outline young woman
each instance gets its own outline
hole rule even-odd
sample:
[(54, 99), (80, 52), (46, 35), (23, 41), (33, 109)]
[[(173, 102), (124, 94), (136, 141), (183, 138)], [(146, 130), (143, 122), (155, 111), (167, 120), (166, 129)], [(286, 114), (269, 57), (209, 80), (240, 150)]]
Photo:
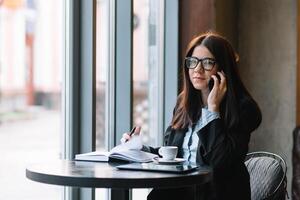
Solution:
[[(248, 150), (248, 145), (251, 133), (260, 125), (262, 116), (258, 106), (245, 87), (240, 78), (238, 71), (238, 57), (231, 45), (224, 37), (212, 32), (209, 32), (195, 37), (190, 43), (187, 49), (182, 73), (183, 77), (183, 85), (182, 90), (178, 97), (174, 110), (171, 124), (167, 129), (164, 136), (164, 145), (178, 146), (178, 156), (201, 165), (209, 165), (213, 170), (213, 178), (212, 182), (204, 186), (201, 190), (201, 199), (206, 200), (218, 200), (233, 199), (246, 200), (251, 199), (250, 192), (249, 174), (244, 164), (244, 160)], [(148, 195), (148, 199), (178, 199), (182, 200), (193, 199), (195, 190), (192, 188), (181, 188), (179, 189), (155, 189)], [(144, 147), (144, 150), (154, 153), (158, 153), (158, 148)], [(123, 139), (131, 139), (127, 133), (123, 135)], [(208, 86), (211, 79), (213, 80), (213, 86)], [(135, 133), (139, 134), (140, 128), (137, 128)]]

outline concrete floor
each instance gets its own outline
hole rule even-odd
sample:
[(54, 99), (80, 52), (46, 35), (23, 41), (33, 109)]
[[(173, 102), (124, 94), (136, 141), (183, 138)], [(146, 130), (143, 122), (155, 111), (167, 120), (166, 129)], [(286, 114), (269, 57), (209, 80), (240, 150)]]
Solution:
[(63, 187), (38, 183), (30, 180), (25, 177), (25, 170), (27, 165), (45, 160), (54, 160), (60, 158), (60, 132), (60, 113), (57, 111), (36, 110), (29, 113), (22, 119), (17, 119), (0, 123), (0, 150), (1, 154), (0, 169), (0, 186), (1, 190), (0, 195), (0, 200), (41, 200), (58, 200), (62, 199), (62, 195)]
[[(63, 187), (59, 186), (44, 184), (32, 181), (26, 178), (25, 173), (26, 166), (36, 162), (56, 160), (60, 158), (62, 135), (60, 113), (59, 111), (50, 111), (37, 109), (37, 110), (26, 113), (27, 114), (22, 113), (22, 117), (15, 117), (11, 120), (7, 120), (0, 124), (0, 150), (1, 154), (0, 165), (0, 200), (41, 200), (62, 200), (63, 191)], [(133, 192), (133, 200), (141, 200), (146, 198), (148, 191), (147, 189), (135, 189)], [(96, 189), (96, 199), (106, 199), (106, 194), (105, 189)]]

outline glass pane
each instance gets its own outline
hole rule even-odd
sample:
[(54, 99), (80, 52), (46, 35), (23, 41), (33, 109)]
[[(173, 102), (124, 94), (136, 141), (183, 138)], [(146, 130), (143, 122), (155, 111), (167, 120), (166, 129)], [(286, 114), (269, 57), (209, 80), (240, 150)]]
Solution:
[[(160, 130), (162, 118), (160, 110), (161, 104), (159, 104), (162, 92), (162, 88), (160, 85), (162, 82), (162, 51), (163, 25), (162, 21), (163, 17), (163, 1), (157, 0), (134, 0), (133, 37), (133, 123), (142, 127), (141, 133), (143, 138), (143, 142), (147, 145), (158, 146), (160, 141), (159, 139), (162, 135)], [(133, 190), (133, 200), (145, 199), (148, 193), (147, 189)]]
[[(110, 7), (109, 0), (97, 0), (96, 15), (97, 15), (96, 20), (96, 149), (99, 151), (108, 151), (108, 132), (106, 126), (106, 122), (107, 118), (106, 113), (106, 96), (108, 95), (106, 90), (107, 84), (107, 74), (109, 63), (109, 15)], [(108, 189), (96, 189), (96, 199), (108, 199)]]
[(96, 95), (96, 146), (97, 150), (107, 150), (107, 137), (105, 134), (106, 131), (105, 126), (105, 102), (106, 94), (107, 70), (109, 62), (109, 37), (108, 33), (109, 13), (108, 14), (109, 6), (109, 0), (97, 0), (97, 4), (96, 33)]
[(62, 128), (63, 124), (61, 100), (62, 94), (63, 49), (63, 5), (64, 1), (58, 0), (45, 1), (43, 0), (2, 0), (0, 3), (0, 134), (0, 150), (1, 154), (0, 177), (0, 199), (18, 200), (23, 199), (37, 200), (44, 199), (54, 200), (62, 199), (63, 191), (63, 187), (43, 184), (31, 181), (25, 177), (25, 167), (31, 163), (56, 160), (61, 158), (63, 148), (62, 143), (63, 135)]

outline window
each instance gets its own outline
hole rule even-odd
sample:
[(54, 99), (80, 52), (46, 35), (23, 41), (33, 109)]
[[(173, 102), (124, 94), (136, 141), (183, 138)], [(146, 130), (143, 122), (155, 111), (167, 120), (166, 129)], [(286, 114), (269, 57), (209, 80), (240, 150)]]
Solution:
[[(96, 114), (95, 112), (96, 118), (96, 150), (101, 151), (108, 151), (110, 138), (109, 137), (109, 118), (108, 116), (111, 111), (110, 109), (113, 104), (108, 104), (109, 100), (111, 97), (109, 92), (112, 92), (111, 87), (111, 82), (108, 82), (109, 78), (108, 77), (111, 72), (112, 68), (110, 49), (111, 47), (110, 41), (112, 40), (112, 34), (109, 34), (111, 27), (110, 19), (112, 3), (110, 0), (97, 0), (96, 7)], [(96, 199), (108, 199), (108, 189), (96, 189)]]
[(133, 113), (134, 125), (142, 126), (142, 132), (144, 143), (154, 146), (159, 145), (158, 139), (160, 136), (162, 131), (159, 123), (160, 111), (162, 104), (159, 103), (162, 98), (163, 90), (162, 80), (163, 74), (163, 35), (164, 31), (163, 22), (163, 5), (161, 1), (139, 0), (134, 0), (134, 7), (133, 30)]
[(63, 52), (63, 44), (62, 39), (64, 32), (63, 25), (63, 5), (64, 1), (56, 0), (51, 1), (37, 0), (2, 0), (0, 4), (0, 134), (0, 149), (1, 153), (0, 182), (0, 187), (4, 189), (0, 192), (0, 199), (9, 199), (14, 200), (25, 199), (62, 199), (63, 187), (45, 185), (31, 181), (25, 178), (25, 168), (32, 162), (47, 161), (47, 162), (61, 158), (63, 153), (63, 121), (62, 112), (63, 108), (61, 99), (64, 94), (63, 92), (62, 73), (64, 69)]
[[(169, 66), (176, 67), (177, 49), (177, 29), (170, 23), (163, 24), (166, 21), (177, 22), (176, 14), (170, 17), (167, 13), (172, 10), (176, 13), (176, 8), (167, 9), (169, 4), (177, 6), (176, 2), (153, 0), (124, 0), (66, 1), (54, 0), (50, 1), (38, 0), (0, 0), (0, 149), (2, 153), (2, 164), (0, 168), (0, 187), (5, 188), (0, 195), (0, 199), (62, 199), (64, 195), (72, 199), (92, 199), (94, 191), (85, 189), (79, 192), (73, 188), (63, 195), (63, 187), (42, 184), (28, 180), (24, 175), (26, 165), (32, 162), (50, 161), (62, 158), (71, 158), (76, 153), (93, 149), (107, 150), (118, 144), (123, 132), (129, 130), (131, 125), (142, 125), (143, 139), (146, 144), (156, 146), (161, 144), (165, 124), (170, 121), (166, 117), (173, 106), (177, 88), (177, 71), (173, 70), (166, 77), (164, 72)], [(136, 190), (132, 192), (134, 199), (146, 198), (148, 191)], [(96, 198), (107, 199), (109, 195), (106, 189), (96, 189)], [(7, 176), (7, 172), (14, 170), (13, 176)], [(164, 47), (168, 45), (172, 46), (172, 52)], [(171, 86), (166, 96), (164, 88)], [(165, 39), (165, 32), (172, 33)], [(17, 186), (18, 192), (14, 192)]]
[(110, 28), (109, 24), (110, 4), (109, 0), (97, 0), (96, 23), (96, 149), (104, 151), (108, 149), (107, 121), (107, 116), (106, 118), (107, 112), (106, 107), (109, 106), (107, 101), (108, 95), (108, 71), (112, 65), (111, 66), (110, 59), (110, 43), (109, 43), (111, 39), (109, 33), (109, 28)]
[[(171, 112), (175, 103), (177, 92), (177, 47), (177, 3), (157, 0), (152, 1), (148, 0), (117, 0), (113, 1), (105, 0), (97, 0), (96, 9), (96, 121), (96, 150), (108, 150), (119, 143), (120, 138), (125, 131), (129, 131), (130, 127), (137, 125), (142, 126), (143, 142), (148, 145), (159, 146), (162, 142), (162, 134), (167, 125), (170, 121)], [(133, 199), (145, 199), (148, 193), (147, 189), (135, 189), (132, 193)], [(96, 198), (108, 198), (107, 191), (96, 189)], [(167, 77), (163, 72), (167, 69), (171, 70)], [(169, 33), (169, 37), (165, 40), (165, 30)], [(170, 86), (172, 87), (165, 94), (165, 88)], [(164, 48), (168, 44), (172, 49)], [(165, 21), (172, 23), (165, 24)], [(170, 12), (171, 8), (175, 11)]]
[[(163, 53), (163, 48), (164, 26), (163, 22), (164, 16), (163, 1), (157, 0), (152, 1), (148, 0), (134, 0), (133, 21), (133, 108), (132, 112), (133, 118), (133, 125), (137, 125), (142, 127), (141, 132), (143, 139), (143, 143), (153, 146), (159, 146), (161, 141), (163, 130), (163, 117), (162, 113), (163, 105), (163, 74), (164, 70)], [(148, 193), (148, 189), (135, 189), (133, 192), (133, 199), (145, 199)]]

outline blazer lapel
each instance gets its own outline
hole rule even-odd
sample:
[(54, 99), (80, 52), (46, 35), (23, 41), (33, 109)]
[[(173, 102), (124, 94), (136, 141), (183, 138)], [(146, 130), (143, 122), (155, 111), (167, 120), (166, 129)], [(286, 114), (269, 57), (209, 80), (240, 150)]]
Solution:
[(179, 151), (178, 152), (178, 157), (182, 157), (182, 146), (186, 131), (188, 130), (186, 129), (178, 129), (180, 130), (176, 130), (174, 133), (174, 138), (170, 145), (172, 145), (177, 146)]

